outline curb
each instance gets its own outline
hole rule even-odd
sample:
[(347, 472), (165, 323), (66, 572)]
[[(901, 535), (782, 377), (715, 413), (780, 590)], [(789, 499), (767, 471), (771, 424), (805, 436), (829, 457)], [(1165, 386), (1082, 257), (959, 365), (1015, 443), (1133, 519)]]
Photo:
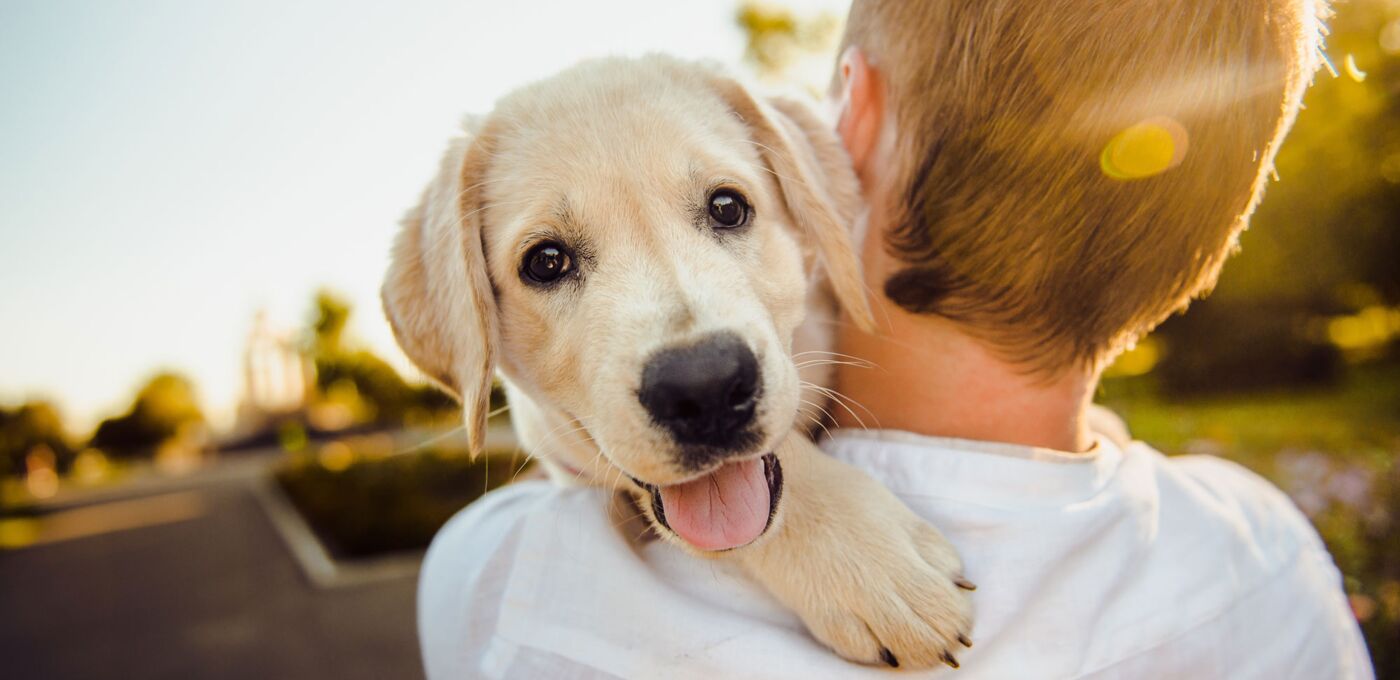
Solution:
[(419, 551), (346, 561), (338, 561), (332, 556), (274, 480), (270, 477), (263, 477), (250, 483), (252, 492), (309, 583), (316, 588), (331, 589), (416, 577), (425, 551)]

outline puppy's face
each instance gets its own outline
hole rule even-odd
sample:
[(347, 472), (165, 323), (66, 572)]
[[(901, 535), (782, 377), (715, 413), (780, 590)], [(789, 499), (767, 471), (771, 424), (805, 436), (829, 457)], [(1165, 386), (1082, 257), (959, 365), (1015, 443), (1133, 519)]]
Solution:
[(737, 83), (706, 68), (656, 57), (588, 63), (508, 96), (466, 139), (455, 140), (421, 203), (404, 222), (383, 291), (386, 313), (403, 348), (421, 369), (461, 397), (472, 447), (482, 446), (492, 374), (498, 370), (531, 397), (582, 426), (607, 461), (651, 494), (653, 517), (697, 548), (715, 550), (744, 544), (765, 531), (781, 492), (781, 466), (771, 453), (793, 425), (801, 393), (789, 346), (803, 314), (809, 273), (820, 263), (832, 291), (859, 326), (871, 327), (859, 269), (846, 230), (858, 201), (855, 180), (836, 139), (802, 108), (787, 102), (760, 103)]
[(581, 422), (612, 464), (646, 485), (667, 486), (703, 475), (727, 462), (766, 454), (791, 429), (798, 405), (799, 385), (790, 352), (791, 336), (802, 318), (806, 286), (803, 247), (777, 184), (744, 122), (714, 92), (665, 79), (617, 79), (586, 71), (535, 86), (500, 104), (494, 116), (509, 123), (497, 129), (481, 190), (484, 253), (498, 308), (501, 369), (514, 383)]

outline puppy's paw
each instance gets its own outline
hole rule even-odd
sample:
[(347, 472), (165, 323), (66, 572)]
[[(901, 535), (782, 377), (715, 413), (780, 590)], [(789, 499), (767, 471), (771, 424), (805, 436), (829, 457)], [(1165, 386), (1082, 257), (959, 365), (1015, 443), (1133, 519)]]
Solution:
[(957, 669), (959, 653), (971, 645), (972, 605), (969, 591), (975, 587), (963, 577), (961, 563), (952, 548), (938, 532), (920, 522), (868, 538), (867, 552), (858, 560), (829, 565), (840, 570), (825, 593), (814, 592), (797, 611), (814, 636), (844, 657), (857, 662), (909, 669), (926, 668), (944, 664)]
[(948, 540), (914, 514), (887, 489), (864, 474), (817, 451), (808, 442), (794, 437), (796, 445), (780, 452), (788, 484), (778, 518), (765, 540), (732, 552), (758, 581), (800, 617), (813, 635), (843, 657), (857, 662), (910, 669), (947, 665), (958, 667), (958, 654), (971, 645), (972, 607), (970, 592), (974, 587), (964, 576), (961, 561)]

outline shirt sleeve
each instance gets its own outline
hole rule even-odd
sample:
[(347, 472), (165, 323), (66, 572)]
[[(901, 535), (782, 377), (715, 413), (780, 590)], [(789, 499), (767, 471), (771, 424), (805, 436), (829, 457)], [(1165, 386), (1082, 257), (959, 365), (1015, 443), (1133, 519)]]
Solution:
[[(1177, 469), (1198, 482), (1238, 519), (1240, 530), (1252, 540), (1257, 552), (1291, 556), (1277, 566), (1278, 577), (1237, 605), (1251, 611), (1244, 619), (1274, 621), (1270, 644), (1260, 646), (1280, 651), (1274, 654), (1260, 654), (1253, 660), (1256, 677), (1323, 677), (1369, 680), (1375, 676), (1361, 630), (1348, 603), (1341, 574), (1316, 529), (1291, 500), (1277, 487), (1238, 464), (1209, 456), (1184, 456), (1171, 459)], [(1248, 638), (1249, 631), (1238, 631), (1238, 635)]]
[(449, 680), (481, 677), (481, 669), (489, 650), (502, 600), (515, 557), (515, 545), (520, 527), (533, 509), (550, 493), (549, 483), (540, 481), (518, 483), (488, 494), (457, 514), (436, 535), (422, 564), (418, 587), (418, 629), (424, 666), (428, 680)]

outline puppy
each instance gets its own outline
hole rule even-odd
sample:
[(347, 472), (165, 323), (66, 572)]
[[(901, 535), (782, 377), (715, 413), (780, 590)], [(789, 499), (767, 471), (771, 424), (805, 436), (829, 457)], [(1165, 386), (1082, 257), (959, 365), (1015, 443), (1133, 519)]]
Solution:
[(956, 644), (969, 644), (970, 605), (959, 559), (947, 542), (876, 482), (819, 452), (807, 435), (821, 406), (830, 362), (819, 359), (829, 347), (839, 300), (850, 320), (868, 328), (872, 322), (848, 229), (858, 210), (858, 185), (839, 143), (812, 113), (790, 100), (759, 98), (714, 68), (655, 57), (590, 61), (505, 97), (490, 115), (467, 122), (467, 136), (452, 141), (436, 178), (403, 223), (383, 290), (385, 312), (405, 353), (428, 375), (461, 399), (472, 449), (481, 448), (493, 378), (500, 375), (520, 441), (560, 480), (609, 485), (631, 494), (657, 533), (697, 555), (734, 561), (798, 615), (816, 638), (850, 660), (918, 668), (952, 660)]

